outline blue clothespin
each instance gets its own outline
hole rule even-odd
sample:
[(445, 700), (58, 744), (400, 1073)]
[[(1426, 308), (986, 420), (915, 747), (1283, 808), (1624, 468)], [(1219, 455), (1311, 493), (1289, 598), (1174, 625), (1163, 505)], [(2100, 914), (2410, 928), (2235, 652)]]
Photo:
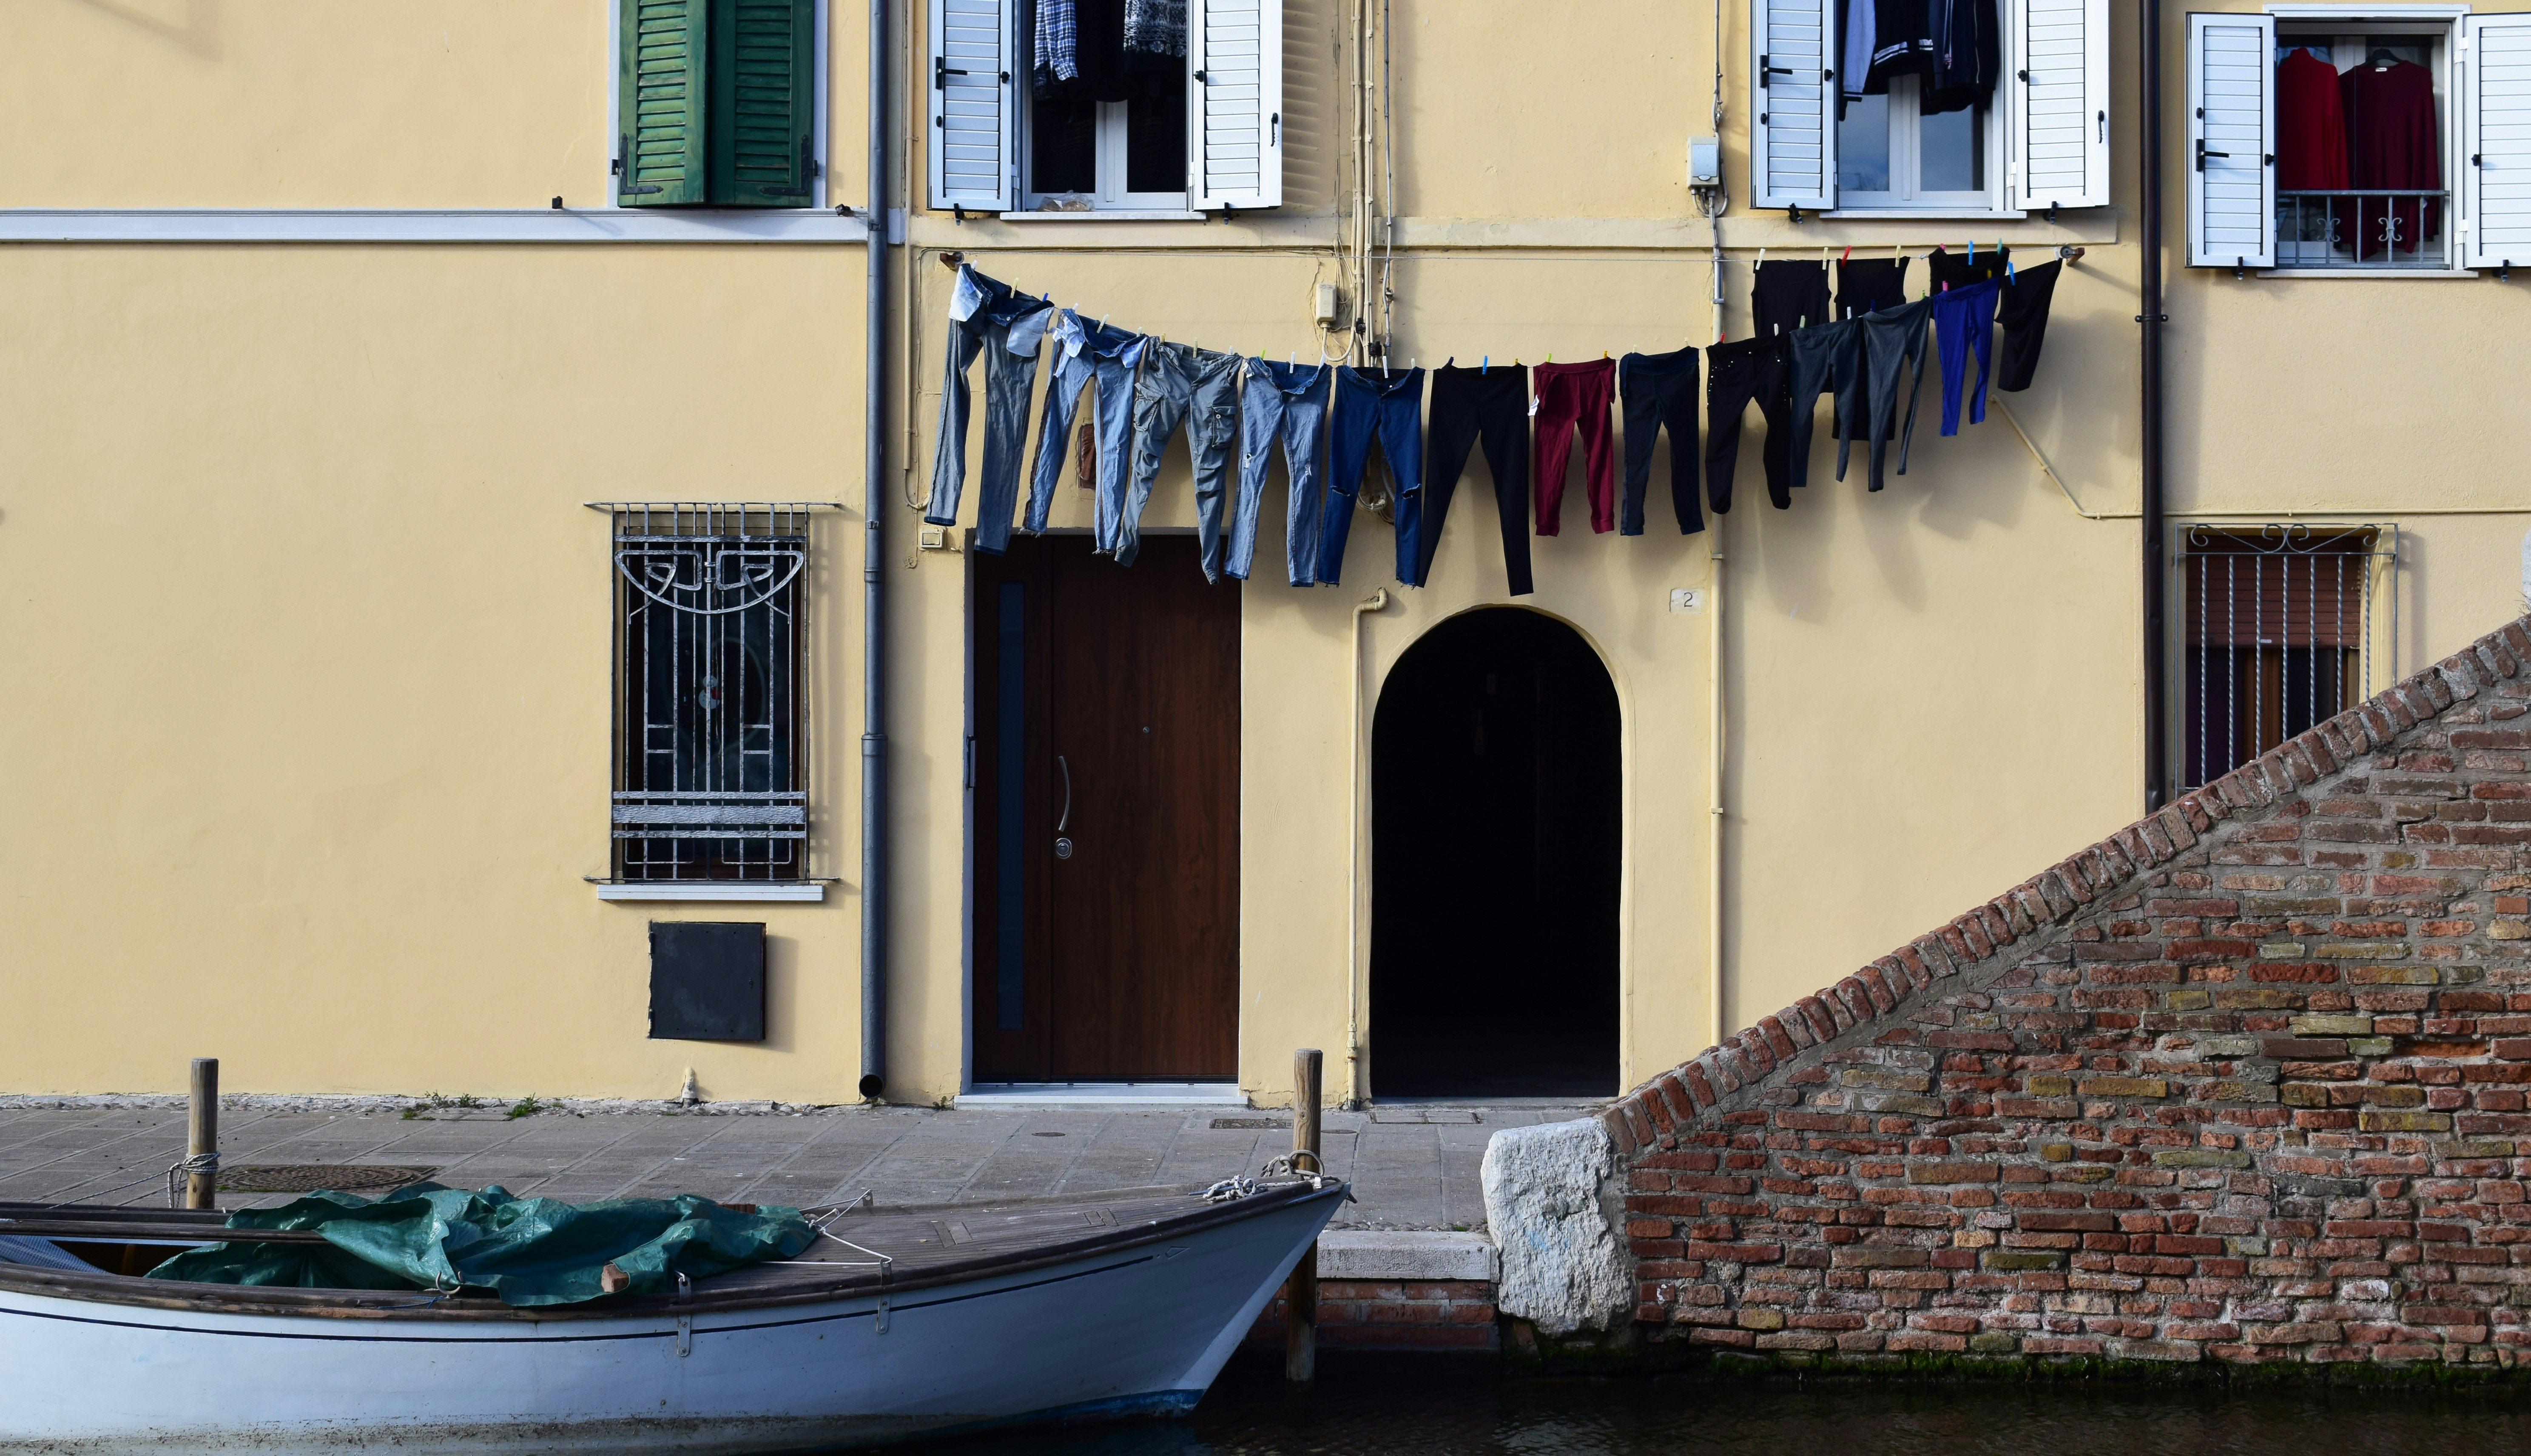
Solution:
[(1973, 237), (1967, 244), (1967, 262), (1973, 266), (1975, 260), (1975, 245)]
[(1483, 356), (1481, 359), (1481, 376), (1488, 372), (1490, 368), (1490, 356)]

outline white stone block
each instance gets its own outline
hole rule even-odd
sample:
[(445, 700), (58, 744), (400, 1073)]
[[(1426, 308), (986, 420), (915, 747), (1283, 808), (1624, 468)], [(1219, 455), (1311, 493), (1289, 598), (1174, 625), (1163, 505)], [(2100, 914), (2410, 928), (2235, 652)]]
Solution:
[(1615, 1153), (1607, 1132), (1596, 1118), (1503, 1130), (1490, 1140), (1481, 1170), (1489, 1226), (1501, 1261), (1496, 1303), (1501, 1312), (1530, 1319), (1543, 1334), (1565, 1335), (1582, 1329), (1606, 1330), (1630, 1314), (1634, 1304), (1630, 1267), (1601, 1201), (1601, 1187), (1611, 1171)]

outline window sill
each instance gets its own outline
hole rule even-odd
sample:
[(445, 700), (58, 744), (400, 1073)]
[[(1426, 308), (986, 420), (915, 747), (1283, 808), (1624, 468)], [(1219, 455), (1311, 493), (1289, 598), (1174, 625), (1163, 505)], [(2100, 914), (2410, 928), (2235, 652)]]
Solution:
[(1183, 221), (1205, 221), (1210, 214), (1185, 209), (1095, 209), (1087, 211), (1007, 211), (996, 214), (999, 220), (1010, 222)]
[(2444, 268), (2400, 268), (2316, 267), (2312, 268), (2276, 268), (2257, 270), (2255, 276), (2264, 279), (2310, 279), (2319, 278), (2341, 279), (2476, 279), (2480, 270), (2465, 267)]
[(0, 243), (493, 243), (537, 244), (727, 243), (857, 243), (869, 233), (864, 218), (827, 209), (693, 208), (660, 209), (602, 206), (591, 208), (437, 209), (0, 209)]
[(2027, 210), (2011, 209), (2000, 210), (1926, 207), (1922, 208), (1836, 208), (1817, 215), (1828, 220), (1907, 220), (2016, 221), (2025, 219), (2031, 215)]
[(697, 902), (823, 902), (826, 885), (824, 881), (779, 882), (707, 881), (686, 882), (594, 882), (599, 901)]

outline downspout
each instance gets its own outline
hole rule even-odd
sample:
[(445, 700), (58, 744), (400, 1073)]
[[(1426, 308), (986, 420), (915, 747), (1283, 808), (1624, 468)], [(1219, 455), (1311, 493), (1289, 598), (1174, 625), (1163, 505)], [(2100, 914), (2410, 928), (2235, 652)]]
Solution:
[(866, 1099), (879, 1098), (885, 1088), (886, 847), (882, 507), (884, 337), (888, 229), (888, 0), (871, 0), (869, 19), (868, 213), (866, 219), (865, 502), (864, 727), (862, 742), (861, 989), (862, 1072), (857, 1091)]
[(1719, 1045), (1729, 1030), (1725, 1022), (1724, 948), (1725, 878), (1724, 871), (1725, 806), (1724, 802), (1725, 739), (1723, 595), (1725, 559), (1721, 539), (1724, 515), (1715, 515), (1708, 543), (1710, 552), (1709, 744), (1710, 804), (1708, 859), (1709, 882), (1709, 964), (1711, 968), (1709, 1010), (1714, 1028), (1710, 1044)]
[(1365, 971), (1359, 922), (1362, 888), (1361, 882), (1363, 720), (1365, 708), (1363, 686), (1363, 616), (1385, 609), (1390, 597), (1382, 588), (1358, 600), (1352, 611), (1351, 650), (1350, 803), (1348, 853), (1347, 978), (1346, 1096), (1342, 1105), (1349, 1110), (1364, 1105), (1366, 1098), (1362, 1064), (1361, 1002)]
[(2164, 313), (2163, 192), (2162, 0), (2142, 0), (2142, 161), (2140, 322), (2141, 328), (2141, 529), (2143, 618), (2143, 688), (2145, 806), (2148, 813), (2162, 806), (2168, 781), (2165, 689), (2164, 462)]

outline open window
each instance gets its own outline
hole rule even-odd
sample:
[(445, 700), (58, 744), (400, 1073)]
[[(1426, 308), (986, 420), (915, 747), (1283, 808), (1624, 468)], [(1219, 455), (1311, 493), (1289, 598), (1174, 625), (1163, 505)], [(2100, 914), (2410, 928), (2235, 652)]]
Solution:
[(1035, 213), (1163, 212), (1272, 207), (1280, 204), (1282, 0), (930, 0), (930, 205)]
[[(1867, 0), (1753, 0), (1752, 197), (1757, 206), (1806, 210), (1895, 211), (1962, 216), (2109, 203), (2109, 25), (2107, 0), (1930, 0), (1922, 6), (1884, 7)], [(1921, 17), (1923, 34), (1880, 34), (1886, 15)]]
[(2531, 262), (2531, 130), (2513, 121), (2531, 102), (2531, 16), (2468, 18), (2455, 7), (2391, 7), (2374, 15), (2351, 6), (2292, 6), (2262, 14), (2190, 17), (2189, 262), (2197, 266), (2355, 272), (2507, 266), (2516, 255)]

